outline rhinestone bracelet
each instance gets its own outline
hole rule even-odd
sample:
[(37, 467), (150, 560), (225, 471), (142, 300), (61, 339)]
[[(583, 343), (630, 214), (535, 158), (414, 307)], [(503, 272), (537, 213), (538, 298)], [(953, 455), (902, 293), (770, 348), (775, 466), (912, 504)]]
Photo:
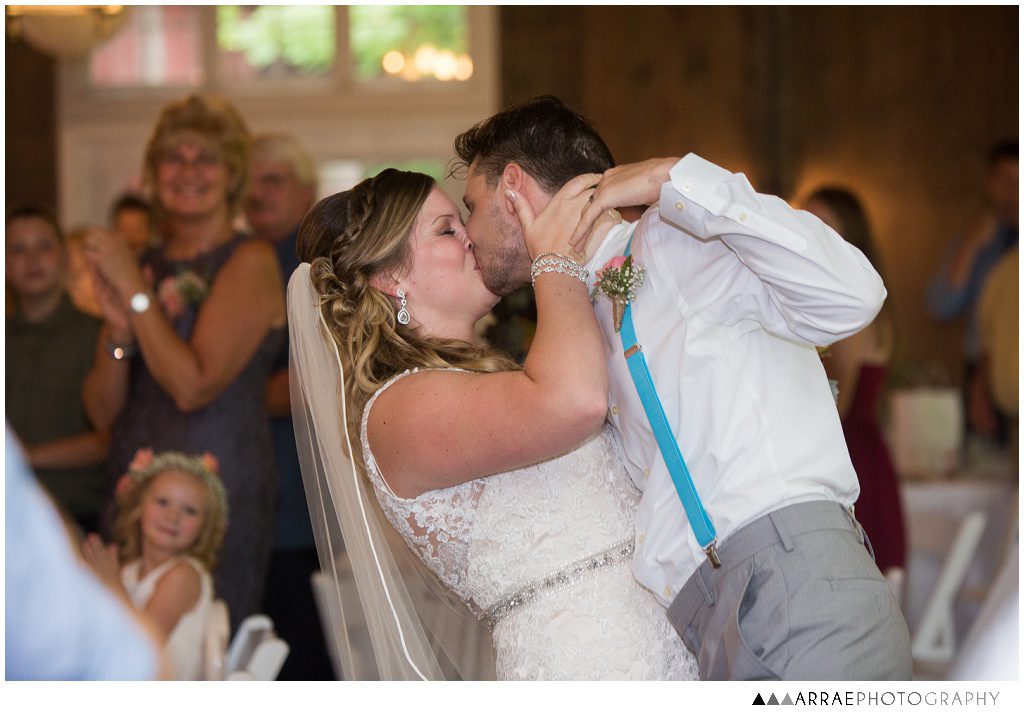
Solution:
[(571, 276), (578, 279), (587, 285), (590, 272), (577, 262), (566, 256), (554, 253), (542, 253), (535, 258), (531, 266), (531, 276), (532, 284), (535, 285), (536, 279), (541, 273), (553, 272)]

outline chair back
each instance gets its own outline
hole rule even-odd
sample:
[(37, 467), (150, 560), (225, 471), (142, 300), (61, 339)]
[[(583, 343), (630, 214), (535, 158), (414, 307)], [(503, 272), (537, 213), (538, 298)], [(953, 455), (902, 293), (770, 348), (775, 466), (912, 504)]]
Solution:
[(246, 617), (231, 643), (224, 669), (227, 680), (275, 680), (289, 652), (289, 645), (275, 633), (272, 620), (265, 614), (256, 614)]
[(954, 614), (954, 601), (975, 555), (987, 522), (987, 516), (982, 511), (972, 511), (962, 521), (944, 562), (937, 581), (927, 601), (920, 621), (912, 638), (911, 649), (914, 660), (926, 663), (929, 669), (941, 668), (949, 663), (956, 649)]
[(959, 681), (996, 680), (1018, 680), (1019, 673), (1019, 546), (1015, 543), (1009, 551), (998, 576), (988, 593), (981, 609), (950, 669), (949, 679)]

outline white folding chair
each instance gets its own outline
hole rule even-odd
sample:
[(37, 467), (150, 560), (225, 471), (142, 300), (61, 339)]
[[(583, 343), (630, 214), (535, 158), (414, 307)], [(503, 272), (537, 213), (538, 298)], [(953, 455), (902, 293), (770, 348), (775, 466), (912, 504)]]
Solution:
[(989, 591), (978, 616), (964, 640), (962, 647), (950, 667), (949, 679), (957, 681), (999, 680), (1017, 680), (1019, 676), (1019, 547), (1015, 543), (1008, 551), (1000, 572)]
[(227, 676), (227, 680), (237, 681), (242, 680), (265, 681), (271, 681), (275, 680), (290, 650), (286, 642), (278, 637), (269, 637), (260, 642), (255, 648), (251, 657), (243, 669), (233, 671)]
[(286, 642), (278, 637), (274, 631), (272, 619), (260, 613), (245, 618), (231, 643), (224, 669), (227, 680), (274, 680), (279, 672), (289, 652), (289, 648)]
[[(342, 557), (337, 561), (338, 580), (337, 584), (320, 570), (310, 576), (335, 675), (341, 680), (377, 680), (379, 676), (370, 641), (369, 633), (352, 572), (346, 558)], [(340, 590), (340, 595), (332, 595), (329, 590)]]
[(963, 519), (942, 566), (938, 579), (927, 601), (911, 643), (912, 656), (928, 671), (944, 670), (954, 656), (956, 645), (954, 614), (954, 602), (976, 552), (987, 522), (987, 516), (982, 511), (973, 511)]
[(229, 640), (230, 631), (228, 609), (224, 600), (217, 599), (212, 602), (207, 621), (204, 643), (204, 657), (203, 679), (213, 681), (223, 680), (225, 673), (225, 663)]
[(319, 614), (334, 673), (336, 679), (342, 679), (344, 675), (354, 673), (354, 668), (352, 651), (347, 639), (340, 639), (335, 636), (335, 631), (339, 629), (344, 633), (345, 627), (343, 614), (335, 614), (331, 606), (332, 602), (327, 591), (331, 588), (328, 578), (320, 571), (316, 571), (311, 574), (312, 589)]

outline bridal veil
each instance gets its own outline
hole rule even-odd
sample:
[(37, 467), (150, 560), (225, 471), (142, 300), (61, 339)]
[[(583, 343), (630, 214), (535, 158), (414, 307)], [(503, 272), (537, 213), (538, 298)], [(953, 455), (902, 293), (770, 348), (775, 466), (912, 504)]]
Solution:
[(297, 449), (322, 571), (314, 580), (322, 621), (329, 621), (326, 634), (346, 680), (494, 679), (493, 653), (488, 633), (409, 551), (382, 514), (356, 463), (362, 461), (345, 428), (347, 404), (343, 397), (340, 360), (336, 346), (324, 324), (318, 298), (310, 279), (310, 265), (302, 262), (289, 280), (287, 297), (290, 337), (290, 391)]

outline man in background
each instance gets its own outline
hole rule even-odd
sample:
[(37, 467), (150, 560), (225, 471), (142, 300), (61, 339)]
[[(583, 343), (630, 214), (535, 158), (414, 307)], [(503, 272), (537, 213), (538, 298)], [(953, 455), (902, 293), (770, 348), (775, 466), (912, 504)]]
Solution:
[[(265, 405), (270, 416), (278, 480), (273, 554), (271, 559), (264, 609), (274, 622), (277, 632), (289, 643), (291, 651), (278, 677), (282, 680), (329, 680), (333, 677), (310, 581), (311, 574), (320, 569), (296, 449), (292, 424), (288, 376), (288, 346), (286, 342), (269, 380), (265, 395)], [(268, 134), (257, 135), (251, 147), (249, 192), (245, 206), (245, 214), (252, 236), (274, 245), (285, 287), (299, 263), (295, 248), (299, 224), (316, 198), (316, 172), (310, 157), (289, 134)]]
[(966, 315), (968, 320), (964, 340), (965, 382), (967, 388), (968, 428), (976, 433), (993, 437), (1001, 444), (1006, 444), (1006, 415), (989, 401), (987, 405), (977, 404), (976, 395), (972, 396), (970, 387), (976, 382), (974, 375), (980, 366), (982, 349), (979, 332), (978, 303), (986, 279), (1005, 254), (1018, 245), (1019, 168), (1018, 155), (1018, 141), (999, 142), (989, 151), (982, 207), (959, 239), (952, 242), (942, 263), (930, 282), (927, 295), (929, 311), (937, 320), (948, 321)]

